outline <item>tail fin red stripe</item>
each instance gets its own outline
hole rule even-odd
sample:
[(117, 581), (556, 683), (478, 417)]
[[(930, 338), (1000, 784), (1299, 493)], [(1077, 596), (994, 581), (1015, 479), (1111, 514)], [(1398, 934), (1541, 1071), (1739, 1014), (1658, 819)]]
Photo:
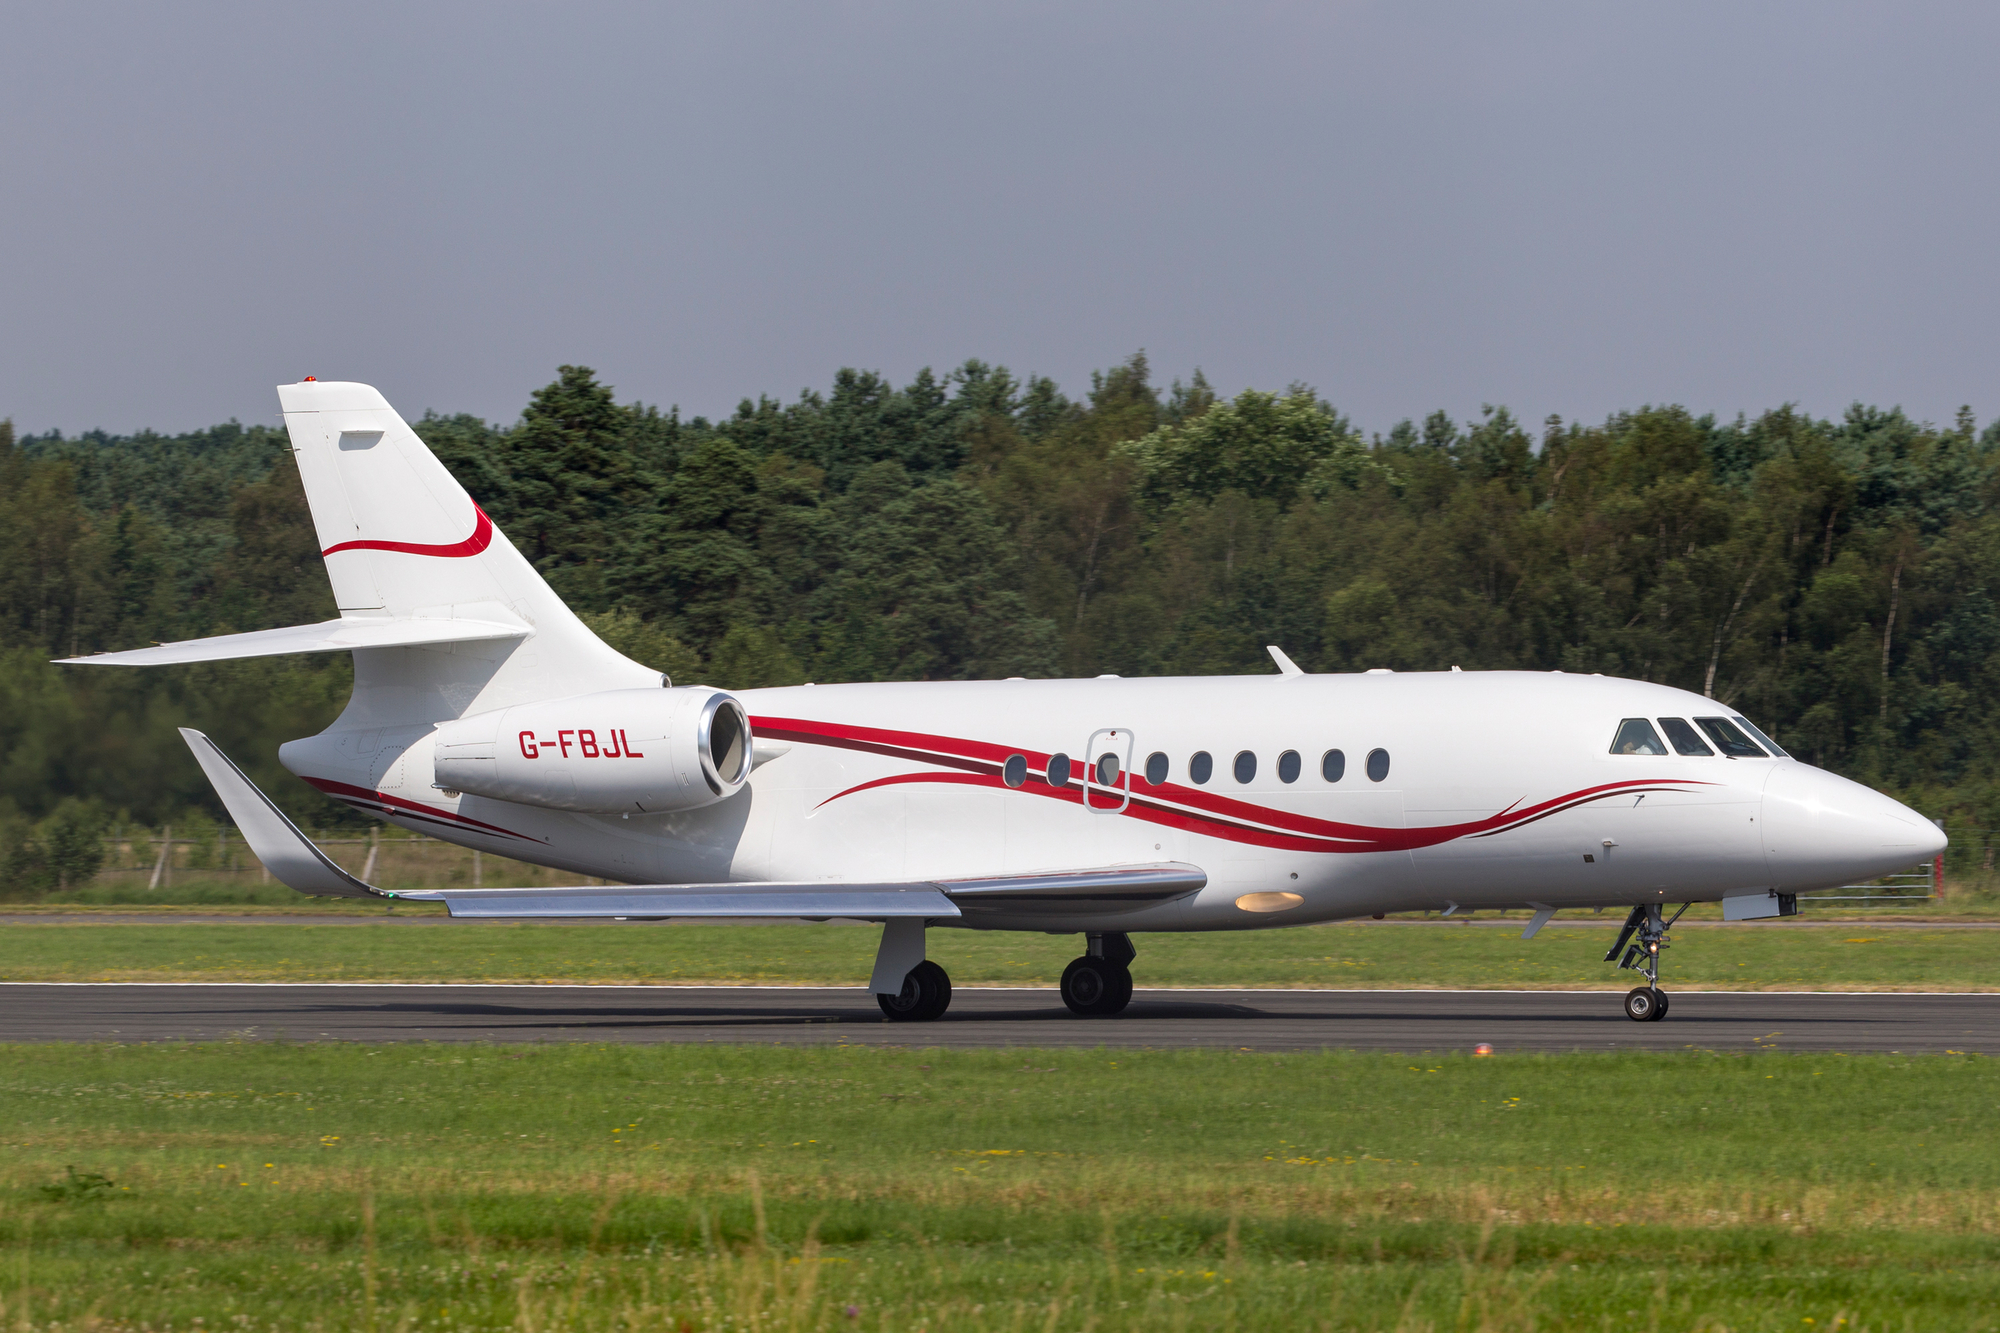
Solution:
[(448, 544), (426, 544), (376, 540), (358, 540), (340, 543), (321, 551), (322, 556), (352, 550), (378, 550), (444, 558), (463, 558), (477, 555), (486, 550), (493, 540), (494, 527), (490, 519), (475, 503), (476, 524), (473, 533), (464, 541)]

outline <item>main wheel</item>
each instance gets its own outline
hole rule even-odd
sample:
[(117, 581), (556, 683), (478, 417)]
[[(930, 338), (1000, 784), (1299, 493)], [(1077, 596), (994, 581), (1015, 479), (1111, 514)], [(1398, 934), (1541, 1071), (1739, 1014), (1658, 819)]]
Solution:
[(901, 992), (897, 995), (877, 994), (878, 1005), (891, 1021), (914, 1022), (935, 1020), (945, 1014), (951, 999), (952, 988), (948, 975), (943, 968), (931, 961), (924, 960), (906, 976)]
[(1133, 985), (1129, 969), (1096, 956), (1086, 955), (1073, 960), (1066, 968), (1061, 981), (1061, 992), (1065, 1005), (1076, 1015), (1088, 1017), (1107, 1017), (1121, 1012), (1130, 1001)]
[(1652, 987), (1638, 987), (1629, 992), (1624, 1001), (1624, 1009), (1630, 1019), (1639, 1022), (1656, 1021), (1665, 1009), (1663, 994)]
[(1661, 1021), (1668, 1015), (1670, 1007), (1670, 998), (1667, 993), (1656, 989), (1655, 993), (1657, 997), (1657, 1008), (1653, 1021)]

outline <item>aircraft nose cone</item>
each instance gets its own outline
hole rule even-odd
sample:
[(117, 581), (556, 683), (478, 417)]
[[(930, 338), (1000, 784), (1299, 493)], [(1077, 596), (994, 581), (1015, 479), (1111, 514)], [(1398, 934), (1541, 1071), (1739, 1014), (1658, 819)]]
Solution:
[(1946, 836), (1934, 823), (1881, 793), (1810, 765), (1794, 761), (1777, 764), (1763, 792), (1761, 818), (1767, 861), (1776, 887), (1786, 892), (1851, 884), (1910, 869), (1944, 850)]

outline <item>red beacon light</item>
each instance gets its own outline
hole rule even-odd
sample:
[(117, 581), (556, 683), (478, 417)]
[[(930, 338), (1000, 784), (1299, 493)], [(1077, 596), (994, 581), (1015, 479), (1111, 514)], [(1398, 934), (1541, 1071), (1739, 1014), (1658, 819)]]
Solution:
[(304, 378), (302, 382), (316, 382), (316, 377), (309, 375)]

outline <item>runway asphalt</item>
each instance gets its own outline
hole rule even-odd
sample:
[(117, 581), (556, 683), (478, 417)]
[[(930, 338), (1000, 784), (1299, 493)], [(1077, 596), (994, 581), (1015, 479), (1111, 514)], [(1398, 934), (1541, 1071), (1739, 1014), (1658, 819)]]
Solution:
[(866, 991), (842, 988), (393, 985), (13, 984), (0, 985), (0, 1042), (230, 1040), (707, 1042), (965, 1047), (1086, 1046), (1462, 1051), (1487, 1041), (1499, 1052), (1650, 1049), (1955, 1052), (2000, 1053), (2000, 994), (1673, 992), (1667, 1019), (1642, 1025), (1624, 1018), (1618, 992), (1139, 990), (1123, 1016), (1085, 1021), (1067, 1013), (1054, 989), (959, 989), (942, 1021), (918, 1025), (889, 1023)]

